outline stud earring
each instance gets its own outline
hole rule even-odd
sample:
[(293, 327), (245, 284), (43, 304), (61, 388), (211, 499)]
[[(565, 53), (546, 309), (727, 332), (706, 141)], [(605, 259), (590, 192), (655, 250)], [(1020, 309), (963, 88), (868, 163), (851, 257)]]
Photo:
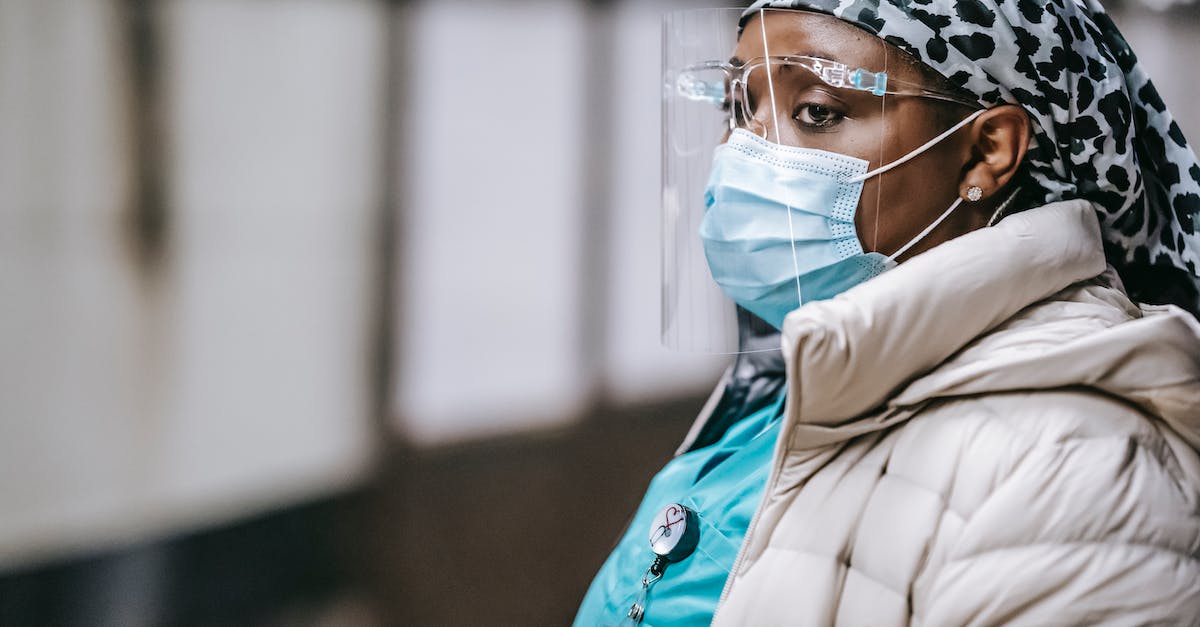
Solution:
[(967, 190), (966, 196), (968, 201), (972, 202), (976, 202), (980, 200), (983, 196), (983, 192), (982, 188), (978, 186), (972, 185)]

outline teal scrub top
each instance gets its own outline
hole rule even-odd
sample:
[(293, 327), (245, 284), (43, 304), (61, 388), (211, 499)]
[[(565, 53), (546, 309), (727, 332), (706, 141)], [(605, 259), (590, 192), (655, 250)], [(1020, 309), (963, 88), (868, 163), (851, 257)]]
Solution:
[(655, 627), (709, 624), (750, 522), (763, 494), (780, 422), (783, 394), (775, 403), (736, 422), (716, 443), (675, 457), (654, 477), (629, 527), (593, 581), (573, 623), (578, 627), (620, 625), (640, 592), (642, 578), (655, 559), (649, 543), (650, 524), (657, 513), (671, 503), (680, 503), (696, 512), (700, 530), (697, 548), (690, 556), (668, 566), (662, 576), (649, 590), (642, 626)]

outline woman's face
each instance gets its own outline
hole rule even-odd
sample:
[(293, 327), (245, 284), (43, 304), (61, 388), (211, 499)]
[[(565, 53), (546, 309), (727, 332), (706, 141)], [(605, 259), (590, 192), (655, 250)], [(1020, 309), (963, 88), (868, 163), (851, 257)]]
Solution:
[[(850, 155), (870, 162), (870, 170), (885, 165), (909, 153), (971, 113), (966, 107), (914, 96), (876, 96), (868, 92), (833, 88), (811, 76), (787, 77), (786, 71), (806, 72), (792, 68), (778, 68), (769, 86), (764, 71), (753, 72), (748, 80), (745, 127), (771, 141)], [(963, 167), (972, 155), (965, 130), (954, 134), (909, 162), (865, 181), (855, 222), (864, 250), (892, 254), (938, 218), (958, 197)], [(770, 55), (807, 55), (839, 61), (851, 69), (886, 70), (889, 78), (916, 84), (926, 83), (913, 63), (898, 50), (870, 34), (830, 16), (800, 11), (765, 11), (765, 17), (754, 16), (746, 24), (733, 57), (746, 61)], [(984, 225), (988, 216), (965, 204), (907, 253), (906, 257)], [(774, 88), (776, 106), (771, 108), (768, 93)]]

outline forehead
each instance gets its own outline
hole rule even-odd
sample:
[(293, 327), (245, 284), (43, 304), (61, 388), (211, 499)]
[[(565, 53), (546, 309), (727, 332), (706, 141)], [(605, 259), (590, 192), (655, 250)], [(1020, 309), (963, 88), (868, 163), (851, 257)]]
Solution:
[(745, 23), (734, 54), (737, 58), (745, 60), (766, 56), (801, 55), (820, 57), (841, 62), (851, 67), (860, 67), (873, 71), (887, 70), (891, 75), (907, 78), (916, 77), (909, 63), (888, 63), (889, 57), (904, 54), (897, 49), (889, 53), (890, 45), (872, 34), (830, 15), (801, 10), (771, 9), (754, 13)]

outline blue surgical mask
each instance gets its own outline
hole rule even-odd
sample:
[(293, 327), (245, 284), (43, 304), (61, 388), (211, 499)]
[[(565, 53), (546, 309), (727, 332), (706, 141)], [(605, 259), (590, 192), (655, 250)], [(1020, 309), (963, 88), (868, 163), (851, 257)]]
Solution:
[(891, 256), (863, 250), (853, 221), (865, 179), (899, 165), (920, 154), (977, 117), (980, 111), (898, 160), (868, 173), (868, 161), (828, 151), (785, 146), (768, 141), (743, 129), (734, 130), (726, 143), (717, 148), (705, 196), (707, 208), (699, 230), (712, 276), (730, 299), (779, 329), (786, 314), (807, 302), (829, 299), (894, 267), (896, 258), (926, 236), (958, 207), (959, 199), (921, 233)]

